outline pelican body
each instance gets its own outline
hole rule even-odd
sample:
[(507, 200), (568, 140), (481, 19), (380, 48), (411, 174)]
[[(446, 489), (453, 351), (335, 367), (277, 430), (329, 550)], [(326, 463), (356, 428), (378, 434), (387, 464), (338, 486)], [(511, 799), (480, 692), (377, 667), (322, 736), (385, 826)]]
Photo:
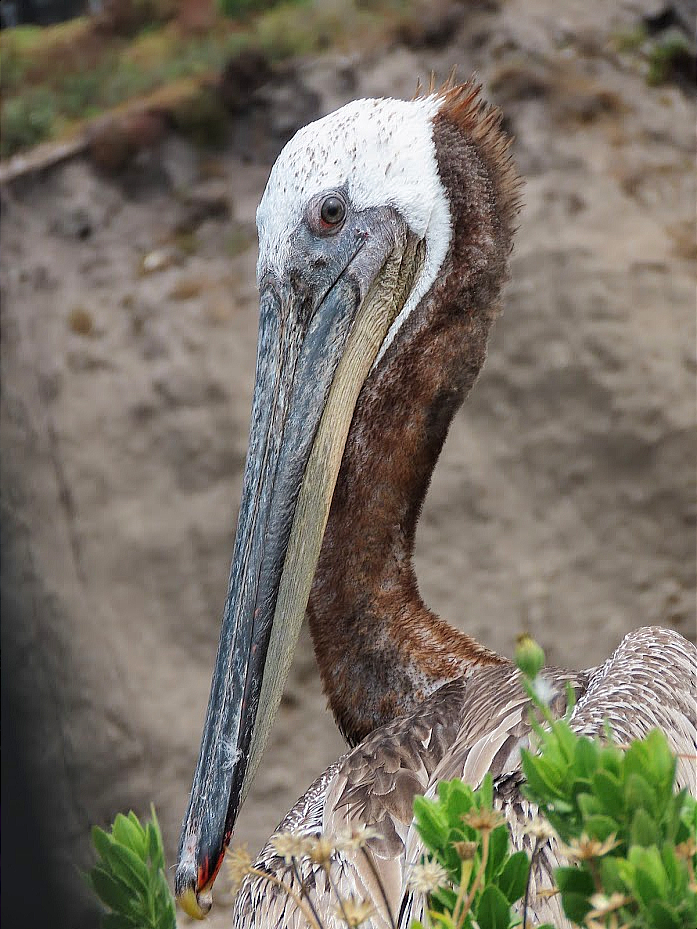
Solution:
[[(521, 190), (497, 111), (483, 103), (474, 84), (448, 85), (411, 100), (358, 100), (302, 130), (288, 143), (273, 168), (258, 211), (260, 322), (249, 445), (228, 593), (200, 753), (181, 837), (175, 889), (185, 910), (201, 918), (210, 907), (212, 886), (276, 713), (303, 617), (308, 616), (317, 661), (331, 709), (350, 750), (312, 785), (280, 826), (310, 835), (372, 825), (377, 832), (363, 852), (337, 852), (330, 870), (342, 896), (372, 897), (377, 912), (365, 926), (390, 927), (387, 904), (402, 928), (423, 911), (424, 901), (407, 891), (408, 868), (423, 852), (411, 820), (414, 795), (433, 792), (439, 780), (459, 776), (475, 786), (490, 771), (516, 846), (525, 846), (525, 819), (533, 814), (520, 794), (520, 750), (529, 741), (528, 702), (512, 664), (436, 617), (420, 599), (412, 562), (417, 520), (451, 420), (479, 374), (507, 272)], [(697, 752), (695, 705), (697, 648), (674, 632), (653, 627), (629, 634), (603, 666), (581, 672), (545, 669), (554, 690), (553, 712), (564, 714), (568, 684), (577, 695), (571, 725), (584, 734), (602, 733), (606, 720), (622, 742), (660, 726), (684, 757)], [(234, 926), (304, 926), (304, 918), (290, 898), (260, 879), (248, 878), (237, 899)], [(297, 887), (302, 879), (326, 928), (338, 926), (335, 894), (323, 870), (306, 859), (297, 875), (267, 845), (258, 866)], [(548, 885), (557, 852), (549, 844), (540, 857), (531, 900), (535, 919), (567, 925), (555, 898), (535, 894)], [(694, 765), (682, 757), (678, 780), (695, 792)], [(374, 874), (379, 873), (387, 900), (379, 893)]]

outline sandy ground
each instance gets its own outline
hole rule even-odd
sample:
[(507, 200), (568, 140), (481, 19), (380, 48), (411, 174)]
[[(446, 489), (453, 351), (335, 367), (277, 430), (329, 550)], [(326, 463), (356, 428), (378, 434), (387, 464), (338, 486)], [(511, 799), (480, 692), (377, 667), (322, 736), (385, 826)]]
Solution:
[[(5, 669), (12, 668), (11, 732), (21, 733), (32, 782), (41, 793), (45, 864), (68, 890), (71, 926), (92, 926), (95, 919), (72, 866), (89, 862), (88, 826), (109, 823), (117, 810), (158, 808), (171, 861), (196, 757), (227, 579), (246, 441), (256, 336), (254, 211), (280, 134), (359, 95), (412, 95), (416, 75), (478, 72), (517, 137), (516, 158), (528, 184), (503, 317), (496, 326), (485, 372), (452, 429), (418, 530), (418, 573), (425, 600), (448, 619), (507, 655), (522, 628), (537, 636), (554, 664), (585, 667), (602, 660), (631, 627), (660, 622), (694, 638), (695, 523), (694, 100), (675, 87), (649, 88), (633, 56), (611, 51), (611, 39), (636, 23), (642, 4), (605, 5), (512, 0), (460, 9), (448, 41), (427, 36), (352, 59), (329, 57), (301, 64), (291, 83), (279, 83), (250, 140), (249, 123), (237, 120), (225, 151), (212, 157), (173, 137), (123, 179), (106, 180), (80, 159), (4, 191), (2, 235), (2, 421), (3, 573)], [(343, 749), (319, 686), (309, 638), (304, 632), (267, 755), (239, 822), (237, 838), (256, 850), (303, 789)], [(161, 268), (143, 274), (143, 259), (154, 252)], [(226, 923), (223, 891), (215, 924)]]

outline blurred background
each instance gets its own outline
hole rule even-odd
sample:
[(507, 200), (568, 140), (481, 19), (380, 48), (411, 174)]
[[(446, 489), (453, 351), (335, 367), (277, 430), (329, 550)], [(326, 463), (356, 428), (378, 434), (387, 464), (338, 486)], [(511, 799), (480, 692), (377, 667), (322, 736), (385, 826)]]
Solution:
[[(357, 96), (412, 96), (418, 78), (477, 72), (489, 99), (501, 105), (527, 189), (503, 316), (495, 326), (485, 371), (454, 424), (430, 491), (418, 534), (418, 574), (424, 597), (441, 615), (508, 656), (522, 629), (538, 638), (552, 663), (580, 668), (602, 661), (630, 628), (658, 622), (695, 637), (695, 54), (693, 2), (643, 0), (588, 5), (566, 0), (293, 0), (117, 0), (91, 3), (17, 2), (2, 4), (2, 103), (1, 394), (3, 753), (4, 912), (24, 912), (21, 924), (93, 927), (97, 916), (76, 869), (90, 865), (89, 829), (132, 807), (141, 816), (156, 803), (172, 863), (199, 744), (226, 585), (246, 445), (257, 327), (254, 212), (272, 161), (297, 128)], [(304, 632), (272, 740), (238, 826), (237, 837), (256, 851), (295, 799), (343, 748), (321, 692), (309, 637)], [(230, 918), (222, 885), (215, 925)]]

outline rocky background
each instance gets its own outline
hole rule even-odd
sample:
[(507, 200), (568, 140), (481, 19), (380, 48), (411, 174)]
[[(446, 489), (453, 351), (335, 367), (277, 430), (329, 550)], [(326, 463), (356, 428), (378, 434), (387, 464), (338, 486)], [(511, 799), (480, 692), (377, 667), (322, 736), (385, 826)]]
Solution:
[[(36, 914), (53, 889), (61, 900), (49, 913), (50, 925), (94, 926), (95, 914), (74, 868), (90, 863), (89, 827), (132, 807), (141, 815), (155, 802), (172, 862), (198, 749), (228, 572), (246, 441), (256, 339), (254, 212), (273, 158), (297, 127), (360, 95), (411, 96), (418, 76), (478, 73), (488, 97), (502, 105), (527, 188), (503, 315), (494, 330), (488, 363), (469, 402), (455, 420), (423, 514), (418, 537), (418, 573), (425, 600), (449, 620), (508, 655), (520, 630), (532, 632), (556, 665), (587, 666), (602, 661), (630, 628), (658, 622), (695, 636), (695, 361), (694, 98), (687, 63), (654, 87), (636, 30), (682, 29), (681, 10), (644, 2), (585, 4), (546, 0), (434, 5), (387, 45), (340, 56), (332, 53), (275, 69), (254, 56), (231, 63), (219, 90), (231, 114), (222, 146), (212, 153), (158, 127), (134, 156), (112, 164), (99, 137), (86, 155), (5, 186), (2, 193), (2, 477), (3, 707), (6, 758), (28, 789), (4, 798), (4, 812), (27, 841), (3, 850), (27, 882), (3, 895)], [(236, 838), (256, 849), (311, 780), (343, 750), (318, 682), (309, 636), (303, 635), (270, 746), (241, 818)], [(225, 888), (220, 887), (217, 925), (226, 923)]]

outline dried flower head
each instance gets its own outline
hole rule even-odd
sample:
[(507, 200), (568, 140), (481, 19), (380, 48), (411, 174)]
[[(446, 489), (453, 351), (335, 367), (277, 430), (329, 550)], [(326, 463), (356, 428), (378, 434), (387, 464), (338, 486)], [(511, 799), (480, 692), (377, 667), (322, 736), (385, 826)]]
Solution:
[(477, 849), (478, 843), (473, 841), (457, 841), (453, 843), (453, 847), (461, 860), (465, 861), (472, 860), (474, 857)]
[(312, 839), (297, 832), (288, 831), (274, 834), (270, 839), (269, 843), (277, 855), (283, 859), (286, 865), (292, 865), (294, 859), (303, 858), (309, 854)]
[(583, 833), (579, 839), (572, 839), (568, 845), (563, 844), (560, 849), (562, 853), (571, 860), (576, 861), (581, 861), (594, 859), (605, 855), (620, 844), (617, 840), (615, 832), (602, 841), (598, 839), (592, 838)]
[(350, 896), (349, 898), (343, 899), (339, 905), (335, 907), (335, 914), (338, 920), (353, 929), (360, 926), (373, 915), (375, 911), (373, 905), (368, 901), (360, 900)]
[(233, 848), (228, 848), (225, 860), (226, 871), (230, 881), (230, 889), (233, 896), (237, 894), (244, 879), (250, 871), (252, 867), (252, 861), (247, 849), (247, 845), (246, 844)]
[(544, 842), (551, 838), (557, 838), (557, 834), (548, 821), (539, 815), (535, 815), (525, 829), (526, 834), (530, 835), (539, 842)]
[(336, 850), (334, 842), (323, 835), (321, 835), (311, 840), (309, 847), (309, 854), (313, 862), (325, 868), (329, 867), (332, 855)]
[(444, 868), (435, 860), (428, 860), (421, 864), (413, 864), (408, 881), (409, 886), (415, 891), (419, 893), (430, 893), (448, 882), (448, 875)]
[(691, 835), (688, 839), (676, 845), (675, 852), (678, 857), (685, 860), (693, 858), (697, 853), (697, 845), (694, 838)]
[(593, 908), (588, 915), (592, 918), (601, 917), (618, 909), (626, 904), (631, 902), (631, 898), (621, 893), (616, 892), (608, 896), (601, 893), (596, 893), (590, 897), (590, 903)]
[(341, 851), (351, 851), (358, 850), (365, 847), (371, 839), (379, 839), (383, 837), (375, 828), (364, 824), (361, 824), (357, 826), (346, 830), (338, 835), (335, 842), (335, 849)]
[(590, 899), (593, 908), (587, 913), (585, 925), (590, 929), (604, 929), (608, 926), (612, 929), (629, 929), (630, 923), (619, 924), (617, 910), (628, 903), (632, 902), (631, 898), (616, 892), (609, 896), (601, 893), (594, 894)]
[(503, 815), (497, 811), (490, 809), (482, 808), (484, 809), (473, 809), (462, 816), (463, 821), (472, 828), (484, 832), (491, 831), (501, 825), (505, 822)]

